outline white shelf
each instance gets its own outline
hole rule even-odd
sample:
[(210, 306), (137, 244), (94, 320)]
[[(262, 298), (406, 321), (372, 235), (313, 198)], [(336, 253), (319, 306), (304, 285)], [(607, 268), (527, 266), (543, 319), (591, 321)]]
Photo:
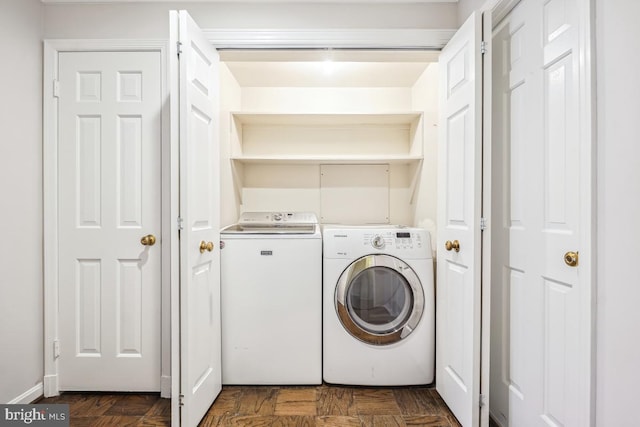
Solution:
[(346, 164), (406, 164), (417, 163), (423, 160), (422, 156), (385, 155), (371, 156), (360, 155), (356, 156), (348, 155), (344, 156), (334, 155), (325, 155), (321, 156), (311, 155), (304, 155), (296, 156), (290, 155), (284, 156), (237, 156), (230, 159), (234, 161), (245, 164)]
[(290, 164), (294, 163), (307, 164), (409, 164), (423, 160), (422, 149), (412, 151), (413, 141), (418, 140), (422, 145), (422, 112), (412, 112), (374, 113), (309, 113), (233, 112), (232, 134), (236, 137), (231, 159), (246, 164), (266, 163), (273, 164)]
[(300, 126), (323, 125), (362, 125), (366, 126), (381, 125), (405, 125), (409, 126), (421, 117), (422, 112), (382, 113), (286, 113), (232, 112), (231, 115), (243, 125), (279, 125)]
[[(236, 166), (270, 166), (365, 165), (398, 165), (408, 167), (413, 177), (410, 186), (412, 204), (423, 160), (423, 112), (413, 111), (401, 111), (381, 113), (305, 113), (243, 112), (231, 112), (231, 159), (234, 176), (238, 177), (242, 174)], [(242, 201), (242, 184), (240, 179), (235, 179), (238, 199)]]

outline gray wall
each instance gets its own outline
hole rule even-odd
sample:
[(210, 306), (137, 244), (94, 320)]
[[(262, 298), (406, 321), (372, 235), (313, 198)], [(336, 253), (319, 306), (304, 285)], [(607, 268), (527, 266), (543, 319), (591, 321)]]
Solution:
[(457, 28), (457, 5), (453, 3), (435, 4), (431, 3), (390, 5), (386, 4), (338, 3), (315, 4), (311, 3), (294, 4), (290, 3), (154, 3), (85, 5), (74, 4), (62, 5), (45, 5), (44, 38), (168, 38), (168, 11), (172, 9), (187, 9), (199, 26), (205, 29), (286, 29), (329, 28), (414, 28), (418, 29), (441, 28), (449, 29)]
[(473, 11), (480, 9), (486, 1), (484, 0), (459, 0), (458, 7), (458, 13), (457, 15), (458, 19), (458, 23), (461, 25)]
[(2, 199), (0, 213), (0, 340), (0, 403), (9, 402), (42, 382), (43, 374), (43, 308), (42, 213), (42, 91), (41, 4), (39, 0), (0, 0), (0, 51), (3, 55), (0, 70), (0, 195)]
[(640, 82), (638, 78), (640, 59), (637, 53), (640, 49), (640, 26), (637, 21), (640, 14), (640, 2), (628, 0), (596, 0), (597, 96), (598, 131), (597, 156), (598, 226), (597, 263), (597, 394), (596, 417), (598, 427), (638, 425), (637, 400), (640, 377), (640, 331), (640, 280), (637, 268), (640, 256), (640, 164)]

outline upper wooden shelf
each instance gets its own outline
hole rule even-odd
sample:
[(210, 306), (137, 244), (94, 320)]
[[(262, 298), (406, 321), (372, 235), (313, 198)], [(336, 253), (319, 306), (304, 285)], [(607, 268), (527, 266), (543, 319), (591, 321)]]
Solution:
[(384, 113), (289, 113), (285, 114), (281, 113), (264, 113), (232, 112), (232, 116), (243, 125), (288, 125), (292, 126), (319, 125), (410, 125), (422, 116), (422, 112)]

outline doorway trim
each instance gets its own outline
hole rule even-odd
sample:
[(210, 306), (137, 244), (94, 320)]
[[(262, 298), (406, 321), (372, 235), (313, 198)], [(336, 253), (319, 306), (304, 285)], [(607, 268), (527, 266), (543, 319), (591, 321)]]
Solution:
[(205, 36), (217, 49), (381, 49), (412, 49), (441, 50), (454, 35), (458, 29), (359, 29), (355, 30), (345, 29), (318, 29), (314, 30), (306, 29), (276, 30), (233, 30), (203, 29)]
[(168, 41), (164, 40), (96, 40), (80, 39), (58, 40), (44, 40), (43, 103), (43, 207), (44, 213), (43, 224), (44, 234), (43, 249), (44, 271), (44, 377), (43, 381), (45, 397), (55, 396), (59, 394), (58, 341), (59, 334), (58, 297), (59, 290), (58, 275), (58, 127), (58, 105), (56, 84), (58, 77), (58, 57), (61, 52), (128, 52), (134, 51), (156, 52), (160, 53), (161, 103), (161, 209), (163, 242), (162, 246), (161, 293), (161, 364), (160, 392), (162, 397), (170, 397), (171, 388), (170, 343), (170, 292), (179, 268), (177, 254), (177, 228), (172, 226), (171, 218), (176, 218), (178, 209), (173, 194), (173, 162), (175, 158), (170, 145), (167, 68)]

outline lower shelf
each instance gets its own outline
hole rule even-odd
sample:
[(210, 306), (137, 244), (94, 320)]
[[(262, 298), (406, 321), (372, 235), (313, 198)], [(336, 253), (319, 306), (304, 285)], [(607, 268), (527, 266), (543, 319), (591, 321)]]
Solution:
[(382, 156), (244, 156), (230, 157), (235, 162), (250, 164), (407, 164), (418, 163), (423, 160), (423, 156), (405, 156), (386, 155)]

